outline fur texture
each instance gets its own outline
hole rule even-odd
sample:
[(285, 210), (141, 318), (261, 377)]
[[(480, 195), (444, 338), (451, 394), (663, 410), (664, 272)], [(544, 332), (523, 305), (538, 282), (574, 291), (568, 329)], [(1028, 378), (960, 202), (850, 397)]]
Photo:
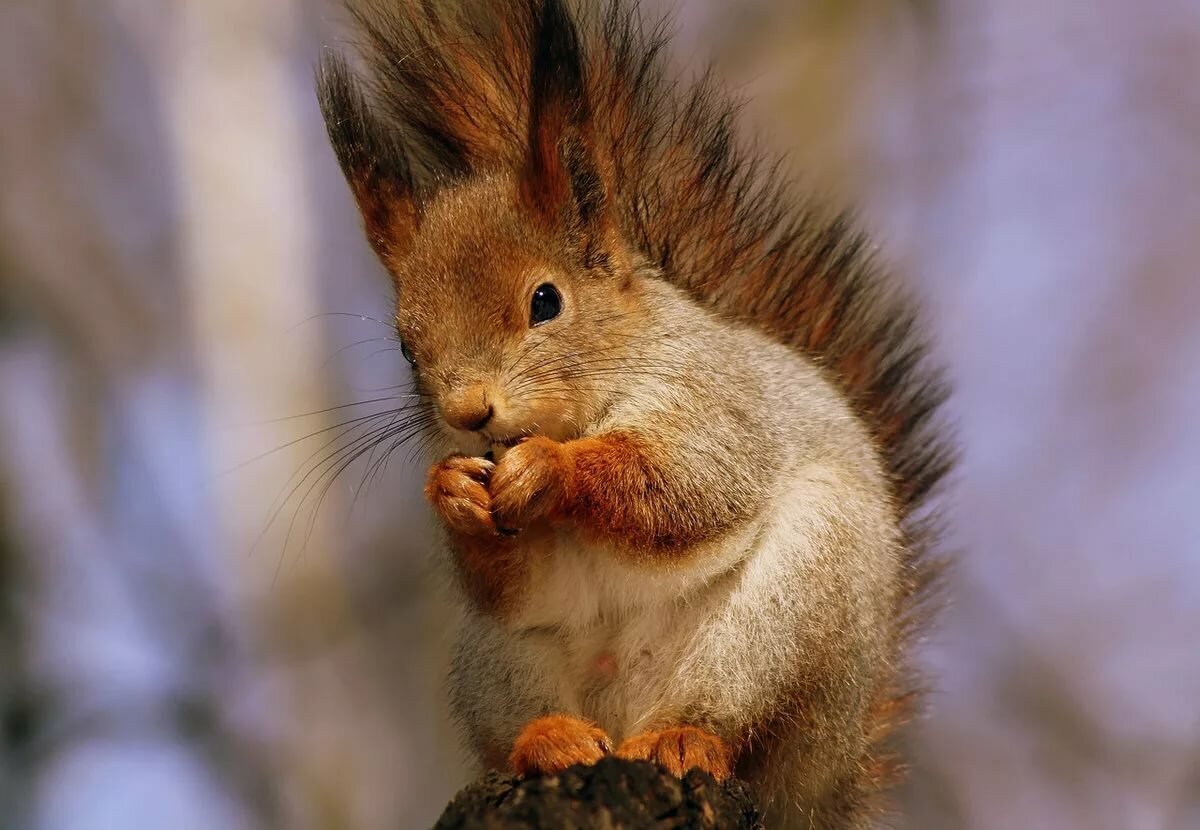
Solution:
[[(373, 0), (352, 6), (362, 36), (363, 78), (337, 56), (321, 64), (319, 91), (332, 143), (364, 216), (369, 239), (396, 283), (398, 331), (413, 359), (422, 405), (444, 416), (428, 437), (445, 458), (433, 464), (425, 493), (443, 522), (465, 607), (453, 679), (454, 705), (483, 763), (545, 773), (608, 751), (749, 778), (777, 827), (858, 827), (870, 822), (895, 771), (887, 738), (912, 710), (915, 691), (904, 660), (935, 570), (928, 555), (936, 524), (927, 503), (951, 457), (934, 416), (945, 394), (915, 329), (911, 308), (883, 281), (848, 222), (800, 209), (771, 166), (741, 150), (731, 136), (733, 108), (708, 79), (687, 88), (664, 72), (662, 27), (645, 25), (635, 5), (617, 1), (571, 10), (559, 0), (419, 1)], [(550, 320), (531, 318), (531, 296), (550, 285), (562, 306)]]

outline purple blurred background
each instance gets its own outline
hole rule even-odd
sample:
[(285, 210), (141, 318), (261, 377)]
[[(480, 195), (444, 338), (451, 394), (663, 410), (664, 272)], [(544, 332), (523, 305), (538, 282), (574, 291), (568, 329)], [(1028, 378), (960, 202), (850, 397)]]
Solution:
[[(429, 577), (419, 476), (400, 450), (385, 469), (366, 456), (323, 493), (337, 424), (380, 410), (406, 369), (387, 332), (387, 293), (323, 134), (310, 71), (322, 48), (344, 48), (344, 13), (319, 0), (7, 0), (0, 12), (0, 826), (42, 828), (174, 827), (398, 828), (427, 826), (470, 773), (443, 710), (446, 616)], [(901, 794), (905, 827), (1200, 828), (1200, 240), (1200, 7), (1192, 0), (1039, 3), (1032, 0), (677, 0), (677, 60), (685, 71), (712, 61), (747, 102), (747, 120), (813, 190), (858, 207), (894, 270), (925, 299), (930, 325), (957, 387), (951, 407), (965, 456), (947, 497), (955, 546), (965, 551), (951, 581), (953, 604), (922, 654), (937, 679), (929, 715), (910, 732), (914, 773)]]

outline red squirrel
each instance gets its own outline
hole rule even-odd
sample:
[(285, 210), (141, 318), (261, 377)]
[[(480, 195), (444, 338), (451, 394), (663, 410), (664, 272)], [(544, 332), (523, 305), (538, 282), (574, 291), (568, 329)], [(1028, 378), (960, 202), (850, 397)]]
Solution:
[(319, 97), (332, 145), (364, 219), (367, 238), (395, 284), (395, 328), (411, 364), (433, 454), (425, 494), (439, 519), (463, 612), (451, 677), (452, 707), (481, 763), (525, 775), (549, 774), (611, 754), (656, 762), (677, 776), (696, 766), (721, 780), (735, 775), (750, 783), (772, 827), (864, 827), (872, 823), (899, 768), (889, 736), (913, 711), (918, 693), (908, 655), (935, 575), (933, 494), (953, 456), (938, 415), (946, 385), (929, 359), (912, 307), (872, 262), (867, 241), (839, 214), (828, 218), (795, 198), (773, 165), (744, 149), (733, 135), (734, 106), (709, 78), (685, 85), (666, 69), (662, 27), (644, 27), (637, 5), (623, 0), (571, 5), (559, 0), (371, 0), (350, 5), (361, 34), (361, 63), (326, 55), (318, 72)]

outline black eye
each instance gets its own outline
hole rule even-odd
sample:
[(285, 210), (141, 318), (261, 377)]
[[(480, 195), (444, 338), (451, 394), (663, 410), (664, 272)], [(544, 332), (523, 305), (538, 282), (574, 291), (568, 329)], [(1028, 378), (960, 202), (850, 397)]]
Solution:
[(555, 318), (561, 313), (562, 301), (560, 293), (552, 284), (547, 283), (541, 285), (534, 291), (531, 302), (530, 325), (536, 326)]
[(411, 365), (415, 366), (416, 364), (415, 358), (412, 352), (406, 343), (402, 339), (400, 342), (400, 349), (403, 356)]

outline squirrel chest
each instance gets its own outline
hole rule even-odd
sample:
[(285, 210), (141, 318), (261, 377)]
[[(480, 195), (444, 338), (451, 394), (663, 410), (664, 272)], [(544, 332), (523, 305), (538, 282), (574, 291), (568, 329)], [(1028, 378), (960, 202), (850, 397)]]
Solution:
[(737, 587), (742, 561), (770, 551), (758, 551), (759, 523), (753, 522), (695, 550), (687, 563), (673, 566), (641, 564), (611, 550), (584, 542), (571, 533), (557, 533), (536, 543), (528, 594), (505, 628), (545, 656), (542, 665), (551, 667), (558, 693), (618, 739), (644, 728), (671, 685), (679, 683), (673, 671), (688, 653), (698, 621)]

